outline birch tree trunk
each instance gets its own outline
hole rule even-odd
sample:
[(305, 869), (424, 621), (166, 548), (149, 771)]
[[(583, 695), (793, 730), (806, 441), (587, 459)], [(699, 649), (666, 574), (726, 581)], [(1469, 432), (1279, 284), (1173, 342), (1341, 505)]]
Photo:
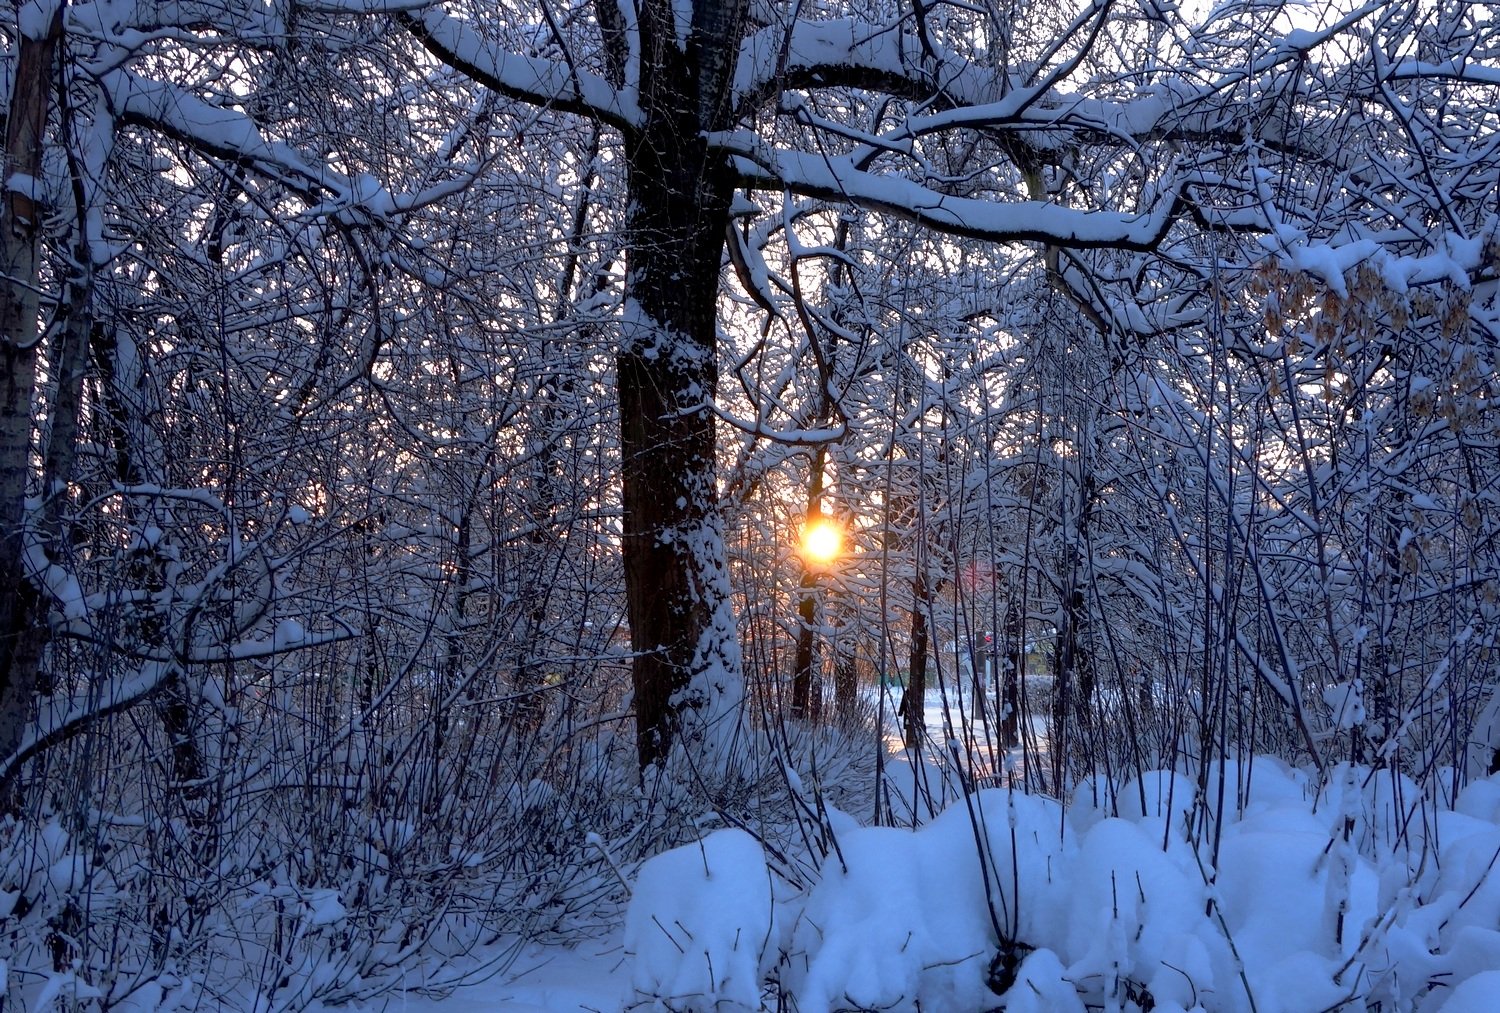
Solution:
[(20, 744), (31, 716), (38, 675), (37, 639), (27, 632), (40, 620), (38, 592), (26, 574), (24, 535), (28, 481), (31, 471), (32, 398), (35, 380), (39, 306), (37, 237), (41, 215), (37, 192), (41, 169), (43, 138), (53, 85), (53, 69), (61, 27), (61, 6), (47, 21), (24, 19), (6, 122), (4, 188), (0, 198), (0, 757), (10, 756)]

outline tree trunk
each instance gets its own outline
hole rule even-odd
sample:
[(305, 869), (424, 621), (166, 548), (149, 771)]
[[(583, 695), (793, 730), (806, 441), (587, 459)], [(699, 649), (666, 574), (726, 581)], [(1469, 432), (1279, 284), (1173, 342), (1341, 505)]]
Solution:
[(697, 0), (685, 49), (679, 47), (673, 3), (654, 1), (639, 5), (640, 97), (645, 124), (625, 139), (628, 175), (627, 262), (622, 340), (617, 359), (623, 481), (623, 554), (634, 659), (632, 678), (637, 719), (638, 758), (642, 769), (664, 760), (678, 737), (712, 750), (717, 728), (736, 725), (743, 689), (717, 494), (715, 453), (716, 317), (720, 264), (733, 184), (727, 166), (709, 155), (704, 133), (725, 126), (729, 80), (744, 21), (742, 3)]
[[(55, 341), (49, 348), (49, 367), (56, 380), (47, 404), (48, 423), (42, 465), (40, 515), (31, 518), (34, 536), (52, 561), (60, 561), (68, 554), (64, 529), (77, 451), (77, 437), (82, 401), (82, 390), (88, 364), (91, 332), (94, 327), (92, 307), (93, 271), (86, 243), (80, 242), (75, 250), (75, 275), (68, 281), (58, 313), (60, 326), (54, 326)], [(33, 692), (40, 697), (55, 690), (55, 677), (41, 667), (42, 655), (52, 635), (48, 624), (43, 621), (43, 602), (37, 601), (33, 621), (24, 624), (17, 635), (12, 669), (34, 673)]]
[(907, 685), (901, 703), (904, 739), (907, 748), (916, 749), (920, 747), (925, 731), (924, 711), (929, 637), (928, 617), (934, 592), (925, 580), (918, 578), (914, 581), (914, 596)]
[(852, 636), (839, 637), (836, 632), (833, 664), (834, 698), (838, 719), (851, 729), (858, 710), (859, 697), (857, 659), (852, 644)]
[(820, 716), (821, 689), (817, 675), (815, 640), (817, 617), (817, 602), (818, 576), (810, 565), (805, 565), (799, 584), (798, 617), (798, 631), (794, 662), (791, 714), (794, 719), (816, 722)]
[(999, 662), (999, 695), (1000, 735), (1003, 746), (1010, 749), (1020, 743), (1021, 694), (1020, 689), (1025, 662), (1025, 632), (1021, 605), (1018, 600), (1007, 601)]
[(37, 236), (41, 213), (33, 187), (26, 182), (40, 179), (43, 138), (53, 84), (52, 73), (61, 26), (61, 5), (39, 38), (21, 34), (7, 119), (4, 177), (8, 182), (0, 199), (0, 756), (8, 756), (19, 747), (34, 706), (39, 654), (28, 631), (41, 620), (39, 595), (26, 573), (24, 544), (25, 502), (31, 468), (31, 406), (35, 377), (39, 311)]
[(1055, 670), (1056, 693), (1053, 704), (1053, 720), (1052, 751), (1055, 785), (1059, 791), (1065, 786), (1072, 754), (1081, 755), (1089, 746), (1089, 737), (1092, 731), (1091, 710), (1094, 693), (1094, 671), (1091, 654), (1085, 642), (1087, 620), (1085, 594), (1075, 567), (1069, 566), (1070, 585), (1061, 602)]
[[(804, 557), (802, 574), (799, 582), (798, 629), (792, 690), (792, 715), (794, 719), (818, 721), (822, 693), (816, 674), (816, 645), (817, 595), (820, 579), (816, 564)], [(809, 527), (823, 519), (822, 504), (826, 446), (820, 446), (814, 451), (811, 461), (805, 524)]]

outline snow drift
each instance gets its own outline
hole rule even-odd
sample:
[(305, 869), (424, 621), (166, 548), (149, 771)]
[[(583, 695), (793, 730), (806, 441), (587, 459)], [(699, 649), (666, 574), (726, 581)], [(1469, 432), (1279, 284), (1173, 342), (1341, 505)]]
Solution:
[(1449, 808), (1394, 771), (1340, 764), (1321, 785), (1272, 758), (1212, 766), (1203, 782), (1168, 771), (1151, 772), (1124, 785), (1089, 783), (1067, 808), (1055, 800), (995, 788), (971, 794), (919, 829), (845, 826), (822, 857), (817, 880), (804, 890), (790, 890), (777, 873), (782, 861), (743, 830), (721, 831), (647, 861), (639, 874), (627, 921), (626, 948), (633, 961), (627, 1008), (646, 1010), (755, 1010), (778, 994), (800, 1013), (852, 1010), (1169, 1011), (1304, 1012), (1339, 1007), (1429, 1011), (1489, 1008), (1500, 948), (1500, 778), (1472, 783)]

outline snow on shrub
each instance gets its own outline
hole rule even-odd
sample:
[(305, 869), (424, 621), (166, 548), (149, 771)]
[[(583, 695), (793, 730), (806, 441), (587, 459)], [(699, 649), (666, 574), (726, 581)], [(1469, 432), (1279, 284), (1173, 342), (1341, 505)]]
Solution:
[(627, 921), (627, 949), (634, 952), (633, 999), (671, 1010), (759, 1009), (761, 984), (775, 987), (797, 1012), (1007, 1009), (1008, 1013), (1101, 1009), (1272, 1013), (1343, 1007), (1424, 1012), (1493, 1008), (1500, 943), (1500, 781), (1474, 782), (1460, 796), (1456, 812), (1436, 805), (1397, 772), (1335, 766), (1320, 792), (1280, 761), (1258, 757), (1208, 769), (1206, 820), (1195, 780), (1170, 771), (1151, 772), (1119, 789), (1102, 781), (1076, 795), (1071, 813), (1050, 799), (991, 789), (962, 799), (919, 830), (843, 827), (809, 889), (773, 903), (773, 876), (755, 839), (740, 831), (722, 831), (644, 864)]
[(1273, 756), (1254, 756), (1242, 762), (1234, 758), (1210, 761), (1207, 770), (1206, 791), (1210, 812), (1215, 813), (1222, 809), (1230, 822), (1258, 810), (1285, 807), (1300, 810), (1305, 802), (1316, 794), (1305, 774)]
[(1246, 960), (1245, 974), (1259, 1008), (1295, 1010), (1307, 1003), (1320, 1009), (1337, 1005), (1350, 991), (1334, 980), (1361, 940), (1361, 929), (1376, 915), (1377, 877), (1371, 862), (1356, 853), (1307, 807), (1281, 806), (1258, 810), (1227, 829), (1220, 848), (1216, 888), (1224, 929)]
[(1048, 799), (989, 789), (951, 807), (918, 832), (889, 828), (865, 828), (843, 835), (797, 917), (783, 971), (783, 985), (796, 996), (800, 1013), (857, 1009), (979, 1009), (993, 1003), (994, 993), (986, 984), (996, 969), (997, 938), (1053, 938), (1060, 929), (1055, 878), (1074, 846), (1060, 805)]
[(1319, 798), (1318, 809), (1338, 831), (1339, 821), (1349, 818), (1357, 847), (1366, 853), (1377, 856), (1402, 855), (1419, 841), (1423, 826), (1425, 795), (1413, 780), (1396, 771), (1341, 763), (1333, 767)]
[(1441, 1013), (1493, 1013), (1497, 996), (1500, 996), (1500, 970), (1488, 970), (1477, 974), (1465, 981), (1455, 989), (1453, 993), (1441, 1007)]
[[(1062, 897), (1054, 881), (1074, 846), (1060, 806), (1052, 800), (992, 789), (953, 806), (919, 832), (880, 827), (852, 829), (839, 835), (819, 881), (786, 915), (792, 928), (780, 971), (783, 987), (796, 995), (798, 1012), (849, 1009), (979, 1009), (992, 1004), (996, 994), (986, 985), (996, 954), (996, 923), (1008, 937), (1060, 938)], [(642, 866), (626, 921), (626, 950), (636, 955), (631, 979), (634, 998), (671, 1010), (756, 1008), (759, 992), (746, 989), (745, 969), (767, 964), (766, 955), (744, 944), (771, 941), (769, 875), (759, 846), (742, 831), (718, 831), (699, 843), (655, 857)]]
[(1197, 796), (1197, 789), (1192, 779), (1170, 770), (1153, 770), (1129, 781), (1119, 793), (1118, 800), (1119, 816), (1138, 822), (1147, 817), (1167, 818), (1171, 815), (1174, 828), (1178, 833), (1186, 833)]
[(1199, 998), (1234, 987), (1232, 957), (1206, 916), (1207, 890), (1186, 845), (1163, 853), (1164, 825), (1153, 818), (1141, 825), (1113, 817), (1094, 826), (1084, 838), (1077, 857), (1067, 871), (1067, 933), (1063, 951), (1068, 959), (1068, 975), (1088, 999), (1096, 1003), (1110, 997), (1140, 995), (1190, 1006)]
[(1454, 807), (1456, 811), (1477, 819), (1492, 822), (1500, 822), (1500, 774), (1468, 783), (1459, 793)]
[(626, 919), (624, 945), (633, 958), (629, 1008), (670, 1010), (679, 1013), (713, 1010), (717, 1013), (759, 1009), (764, 960), (772, 934), (772, 882), (760, 844), (744, 830), (717, 830), (697, 842), (657, 855), (640, 867)]

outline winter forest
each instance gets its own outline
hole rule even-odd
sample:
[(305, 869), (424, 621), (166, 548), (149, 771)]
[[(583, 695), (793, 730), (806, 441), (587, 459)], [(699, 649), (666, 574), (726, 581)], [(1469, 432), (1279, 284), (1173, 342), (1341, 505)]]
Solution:
[[(0, 246), (0, 1011), (435, 1010), (457, 986), (484, 987), (488, 1010), (833, 1011), (1474, 1011), (1500, 1002), (1500, 3), (1445, 0), (16, 0), (0, 22), (4, 145)], [(583, 991), (523, 991), (553, 961)]]

